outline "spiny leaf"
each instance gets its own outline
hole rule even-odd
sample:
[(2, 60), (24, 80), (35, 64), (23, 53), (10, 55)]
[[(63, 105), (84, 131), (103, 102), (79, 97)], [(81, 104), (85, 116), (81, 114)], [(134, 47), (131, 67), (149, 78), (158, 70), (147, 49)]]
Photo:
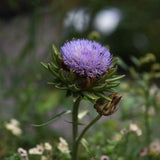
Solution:
[(52, 82), (48, 82), (49, 85), (55, 85), (57, 83)]
[(49, 124), (55, 120), (63, 115), (71, 113), (71, 110), (66, 110), (68, 111), (64, 111), (52, 117), (52, 118), (45, 122), (41, 124), (32, 124), (32, 126), (36, 127), (40, 127), (45, 126)]
[(109, 83), (105, 88), (110, 88), (118, 86), (120, 83), (121, 82), (111, 82), (113, 83)]
[(95, 94), (99, 97), (106, 99), (107, 101), (111, 101), (112, 99), (103, 93), (100, 93), (96, 92)]
[(118, 91), (112, 88), (105, 88), (105, 91), (111, 93), (116, 93)]
[(42, 62), (41, 61), (41, 66), (42, 64), (44, 68), (48, 69), (48, 65), (46, 63)]
[(78, 91), (82, 90), (75, 85), (77, 84), (70, 84), (72, 85), (68, 85), (69, 89), (70, 89), (74, 91)]
[(116, 76), (112, 78), (110, 78), (105, 80), (106, 82), (110, 82), (118, 80), (126, 76), (124, 75), (118, 75), (120, 76)]
[(58, 71), (59, 69), (59, 67), (57, 66), (58, 65), (53, 62), (49, 63), (51, 64), (54, 69), (54, 70)]
[(66, 79), (64, 75), (63, 69), (61, 69), (59, 70), (60, 76), (60, 78), (64, 81), (66, 81)]
[(100, 86), (93, 87), (92, 90), (97, 91), (101, 91), (105, 88), (107, 84), (104, 84)]
[(57, 88), (63, 90), (67, 90), (68, 88), (61, 85), (63, 84), (60, 83), (54, 86)]
[(98, 97), (94, 94), (87, 92), (83, 92), (83, 95), (89, 99), (93, 101), (97, 100)]
[(53, 73), (53, 75), (59, 78), (59, 76), (56, 71), (55, 73), (55, 70), (54, 70), (52, 65), (49, 63), (48, 66), (49, 70)]
[(108, 78), (110, 77), (117, 72), (117, 67), (111, 69), (108, 71), (109, 72), (105, 74), (98, 82), (100, 83), (104, 81)]
[(112, 68), (107, 72), (109, 73), (106, 73), (105, 79), (110, 77), (117, 72), (117, 65), (116, 67)]
[(58, 59), (60, 59), (60, 55), (58, 50), (54, 44), (53, 44), (52, 48), (53, 47), (52, 57), (55, 64), (58, 65)]
[(56, 56), (60, 55), (59, 54), (59, 52), (55, 45), (53, 43), (52, 47)]

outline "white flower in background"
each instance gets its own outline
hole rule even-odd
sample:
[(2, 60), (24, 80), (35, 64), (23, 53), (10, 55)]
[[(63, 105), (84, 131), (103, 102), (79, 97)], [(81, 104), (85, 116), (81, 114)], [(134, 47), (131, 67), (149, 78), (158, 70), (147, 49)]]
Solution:
[(153, 156), (158, 156), (160, 153), (160, 141), (157, 139), (155, 140), (150, 144), (149, 148), (150, 154), (155, 155)]
[(22, 148), (18, 148), (18, 153), (23, 157), (28, 157), (27, 151)]
[(104, 34), (108, 35), (114, 32), (118, 26), (120, 21), (121, 21), (122, 17), (122, 15), (121, 11), (117, 8), (109, 8), (101, 10), (100, 10), (95, 17), (94, 21), (94, 25), (95, 29)]
[(52, 147), (50, 143), (46, 142), (45, 144), (44, 142), (44, 149), (47, 150), (52, 150)]
[(69, 153), (70, 152), (69, 149), (68, 144), (65, 139), (64, 140), (61, 136), (59, 139), (60, 141), (57, 147), (62, 153)]
[(21, 130), (19, 121), (18, 121), (15, 119), (11, 119), (10, 122), (5, 124), (5, 128), (10, 131), (11, 131), (12, 134), (16, 136), (20, 136), (22, 134), (22, 130)]
[(116, 134), (113, 136), (113, 140), (118, 141), (120, 141), (122, 137), (122, 135), (117, 133), (118, 134)]
[(128, 134), (126, 133), (128, 132), (125, 128), (121, 130), (120, 133), (123, 135)]
[(20, 122), (13, 118), (10, 120), (11, 124), (12, 124), (16, 126), (19, 126), (20, 124)]
[(140, 156), (146, 156), (148, 153), (148, 149), (149, 148), (146, 147), (142, 148), (140, 152)]
[(134, 132), (139, 136), (143, 135), (142, 134), (142, 130), (136, 125), (138, 124), (131, 123), (129, 127), (129, 130)]
[(139, 128), (136, 132), (137, 135), (140, 136), (142, 135), (142, 130), (140, 129)]
[(29, 149), (29, 154), (38, 155), (42, 155), (44, 150), (43, 146), (42, 145), (38, 145), (34, 148)]
[(101, 160), (110, 160), (110, 158), (108, 156), (104, 155), (102, 157), (101, 155)]

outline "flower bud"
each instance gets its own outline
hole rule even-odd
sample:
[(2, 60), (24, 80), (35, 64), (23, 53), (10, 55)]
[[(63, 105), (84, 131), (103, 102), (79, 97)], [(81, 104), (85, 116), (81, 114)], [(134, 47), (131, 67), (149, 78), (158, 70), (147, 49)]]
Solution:
[(117, 105), (121, 99), (121, 96), (119, 94), (115, 94), (111, 96), (111, 100), (112, 99), (109, 103), (109, 101), (105, 102), (105, 100), (101, 98), (97, 100), (96, 105), (95, 103), (94, 107), (100, 115), (108, 116), (113, 114), (114, 113), (118, 110)]

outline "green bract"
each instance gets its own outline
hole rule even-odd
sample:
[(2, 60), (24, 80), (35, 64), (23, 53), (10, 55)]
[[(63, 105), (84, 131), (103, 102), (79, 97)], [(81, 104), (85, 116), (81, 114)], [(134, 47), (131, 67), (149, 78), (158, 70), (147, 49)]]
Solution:
[(108, 100), (106, 101), (111, 101), (110, 95), (115, 93), (116, 92), (117, 92), (114, 88), (118, 86), (120, 84), (119, 80), (125, 76), (123, 75), (115, 75), (117, 71), (117, 66), (115, 66), (115, 65), (118, 60), (118, 58), (114, 58), (112, 62), (111, 66), (108, 70), (108, 72), (100, 77), (93, 77), (93, 78), (81, 76), (75, 73), (64, 64), (63, 61), (62, 57), (60, 53), (55, 46), (54, 44), (53, 47), (52, 61), (47, 64), (46, 64), (42, 62), (41, 64), (52, 73), (53, 77), (53, 81), (48, 83), (51, 84), (55, 86), (56, 88), (67, 91), (67, 95), (73, 95), (73, 97), (81, 96), (91, 101), (92, 102), (96, 102), (97, 99), (102, 98)]

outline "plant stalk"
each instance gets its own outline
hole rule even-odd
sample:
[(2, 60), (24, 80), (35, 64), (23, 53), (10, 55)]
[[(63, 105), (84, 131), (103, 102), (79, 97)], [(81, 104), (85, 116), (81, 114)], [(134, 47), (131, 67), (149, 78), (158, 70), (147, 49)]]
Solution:
[(95, 123), (103, 116), (101, 115), (97, 115), (96, 118), (91, 121), (83, 130), (78, 138), (76, 142), (77, 142), (77, 146), (78, 146), (82, 138), (89, 128)]
[(81, 98), (82, 97), (78, 97), (75, 102), (73, 106), (72, 115), (72, 128), (73, 140), (72, 144), (73, 142), (72, 147), (72, 160), (77, 160), (78, 156), (77, 158), (78, 154), (77, 156), (78, 152), (78, 147), (76, 141), (77, 136), (78, 132), (78, 111)]
[[(151, 131), (149, 121), (149, 117), (148, 113), (150, 105), (148, 98), (149, 100), (149, 94), (147, 91), (146, 96), (146, 109), (144, 114), (145, 124), (146, 135), (145, 140), (148, 150), (149, 153), (150, 148), (149, 147), (151, 140)], [(146, 158), (149, 160), (149, 157)]]

